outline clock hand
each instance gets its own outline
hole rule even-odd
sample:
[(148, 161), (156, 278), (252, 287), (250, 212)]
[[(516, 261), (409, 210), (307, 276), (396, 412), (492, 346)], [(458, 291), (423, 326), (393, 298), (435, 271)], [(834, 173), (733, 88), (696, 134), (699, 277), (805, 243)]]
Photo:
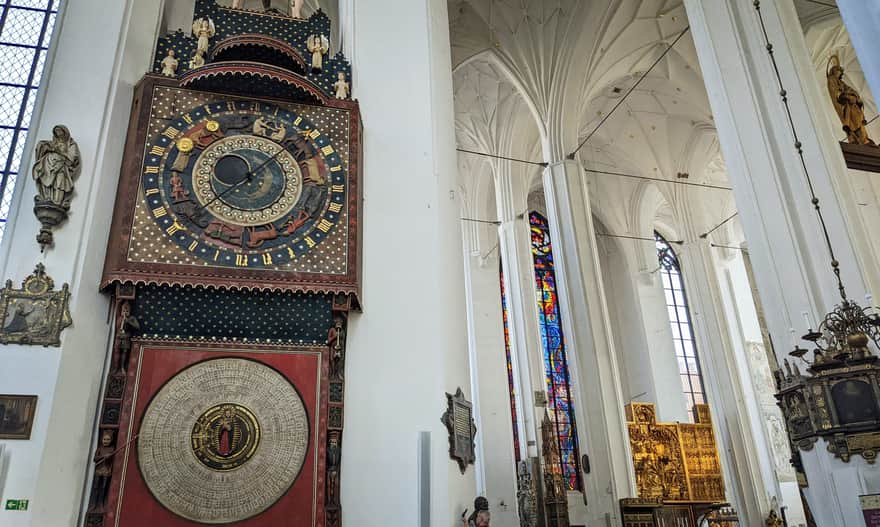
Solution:
[(283, 148), (256, 168), (248, 171), (244, 174), (244, 178), (214, 197), (203, 205), (197, 208), (194, 212), (198, 213), (205, 209), (210, 205), (230, 192), (234, 190), (244, 183), (251, 181), (256, 173), (261, 170), (271, 162), (275, 160), (283, 153), (289, 151), (290, 146), (295, 144), (291, 142), (281, 147)]
[(262, 163), (256, 168), (246, 173), (246, 177), (251, 177), (257, 172), (261, 170), (271, 162), (275, 160), (283, 153), (288, 152), (290, 147), (293, 143), (292, 142), (285, 145), (283, 145), (281, 150), (268, 159)]
[(196, 209), (195, 212), (200, 212), (219, 199), (240, 186), (244, 183), (251, 181), (253, 176), (253, 172), (249, 172), (245, 173), (245, 177), (222, 192), (218, 194), (213, 198), (201, 206)]

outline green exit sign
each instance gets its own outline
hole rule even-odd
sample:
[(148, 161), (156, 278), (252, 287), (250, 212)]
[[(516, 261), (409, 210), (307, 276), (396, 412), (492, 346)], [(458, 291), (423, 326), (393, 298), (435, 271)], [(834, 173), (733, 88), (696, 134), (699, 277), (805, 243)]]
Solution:
[(12, 500), (6, 500), (5, 510), (22, 511), (28, 510), (29, 500), (24, 499)]

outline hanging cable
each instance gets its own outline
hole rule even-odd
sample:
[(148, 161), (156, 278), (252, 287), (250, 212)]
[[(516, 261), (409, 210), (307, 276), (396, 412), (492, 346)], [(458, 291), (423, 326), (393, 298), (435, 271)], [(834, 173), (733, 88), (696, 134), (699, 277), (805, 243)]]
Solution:
[(585, 171), (603, 175), (607, 175), (645, 180), (662, 182), (681, 185), (731, 191), (733, 188), (709, 184), (671, 180), (662, 178), (656, 178), (623, 173), (606, 171), (584, 168)]
[(714, 248), (732, 249), (733, 250), (745, 251), (746, 249), (739, 247), (721, 244), (710, 243), (710, 246)]
[(546, 168), (549, 163), (543, 162), (538, 162), (525, 160), (492, 154), (459, 148), (455, 148), (459, 152), (466, 153), (476, 155), (493, 158), (505, 160), (527, 164), (539, 166)]
[(572, 160), (579, 151), (593, 136), (597, 131), (646, 77), (661, 61), (683, 36), (689, 31), (690, 27), (688, 25), (673, 41), (620, 99), (615, 105), (602, 119), (597, 125), (567, 158)]
[[(635, 236), (623, 235), (619, 235), (597, 232), (597, 236), (627, 239), (645, 241), (649, 241), (655, 243), (657, 241), (653, 238)], [(682, 240), (674, 240), (672, 241), (667, 241), (667, 243), (679, 245), (683, 245), (685, 242)]]
[(705, 239), (712, 233), (727, 223), (734, 218), (740, 213), (734, 212), (733, 214), (723, 221), (711, 229), (704, 233), (699, 236), (701, 239)]

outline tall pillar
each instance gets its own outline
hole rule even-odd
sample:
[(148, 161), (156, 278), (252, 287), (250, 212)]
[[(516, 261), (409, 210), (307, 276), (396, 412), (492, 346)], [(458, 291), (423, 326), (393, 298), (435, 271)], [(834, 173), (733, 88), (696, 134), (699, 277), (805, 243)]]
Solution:
[(559, 298), (569, 366), (581, 454), (589, 455), (591, 473), (583, 475), (586, 494), (589, 525), (602, 525), (611, 518), (611, 525), (619, 522), (618, 499), (634, 495), (634, 475), (628, 448), (629, 441), (625, 421), (618, 369), (612, 338), (585, 175), (580, 165), (573, 159), (551, 164), (545, 171), (543, 181), (551, 234)]
[[(373, 527), (453, 526), (465, 508), (472, 509), (476, 489), (473, 466), (463, 474), (449, 456), (448, 434), (440, 419), (446, 408), (445, 392), (454, 393), (459, 386), (471, 400), (468, 361), (459, 195), (456, 189), (457, 160), (454, 140), (452, 75), (446, 3), (435, 0), (388, 0), (380, 8), (368, 2), (348, 2), (342, 11), (354, 19), (341, 24), (348, 31), (346, 43), (355, 49), (353, 93), (360, 101), (364, 125), (363, 315), (351, 317), (346, 364), (345, 422), (341, 484), (343, 519), (346, 526)], [(402, 45), (389, 47), (389, 38)]]
[(877, 31), (880, 26), (880, 4), (863, 0), (837, 0), (837, 5), (847, 30), (872, 93), (880, 95), (880, 52), (877, 48)]
[(744, 525), (760, 525), (769, 513), (771, 496), (779, 496), (779, 490), (772, 469), (773, 463), (760, 428), (756, 428), (752, 417), (758, 410), (753, 396), (747, 358), (737, 351), (730, 339), (738, 335), (729, 325), (736, 322), (727, 318), (722, 305), (719, 279), (708, 241), (693, 236), (680, 257), (688, 302), (694, 321), (693, 325), (698, 353), (707, 393), (707, 401), (711, 407), (714, 427), (720, 443), (728, 447), (719, 452), (729, 501), (735, 504)]
[(543, 369), (543, 353), (540, 337), (536, 309), (534, 264), (531, 252), (530, 231), (526, 200), (527, 189), (523, 188), (522, 182), (525, 178), (513, 174), (507, 161), (496, 166), (496, 203), (500, 220), (499, 233), (500, 250), (508, 309), (511, 356), (513, 368), (515, 391), (517, 395), (518, 433), (520, 440), (520, 460), (539, 457), (538, 438), (543, 409), (535, 407), (534, 391), (546, 391)]
[[(722, 1), (685, 0), (691, 29), (745, 235), (751, 249), (757, 285), (766, 311), (768, 325), (780, 362), (794, 345), (792, 336), (805, 334), (804, 311), (814, 324), (840, 300), (830, 268), (829, 258), (803, 173), (755, 9), (751, 0)], [(772, 44), (808, 167), (842, 268), (842, 274), (850, 297), (861, 300), (867, 291), (865, 274), (868, 262), (860, 262), (853, 240), (860, 237), (848, 229), (833, 179), (847, 177), (838, 145), (825, 126), (816, 126), (821, 98), (792, 1), (761, 2), (766, 29)], [(866, 490), (858, 478), (857, 463), (843, 464), (819, 446), (803, 456), (811, 487), (805, 489), (819, 526), (858, 525), (861, 521), (856, 489)]]
[(464, 256), (471, 358), (471, 372), (474, 389), (475, 414), (478, 414), (478, 449), (476, 465), (478, 472), (477, 492), (488, 499), (493, 521), (501, 525), (518, 525), (517, 504), (517, 478), (510, 401), (499, 278), (499, 259), (492, 247), (498, 240), (493, 228), (492, 236), (488, 236), (485, 244), (474, 243), (478, 250)]

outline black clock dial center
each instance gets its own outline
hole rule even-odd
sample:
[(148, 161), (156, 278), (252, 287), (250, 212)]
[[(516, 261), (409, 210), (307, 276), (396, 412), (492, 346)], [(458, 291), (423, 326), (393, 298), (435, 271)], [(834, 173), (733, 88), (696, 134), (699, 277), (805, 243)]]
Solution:
[(241, 184), (249, 175), (250, 166), (246, 160), (239, 156), (234, 154), (229, 154), (219, 158), (214, 168), (214, 178), (224, 185), (231, 186)]

